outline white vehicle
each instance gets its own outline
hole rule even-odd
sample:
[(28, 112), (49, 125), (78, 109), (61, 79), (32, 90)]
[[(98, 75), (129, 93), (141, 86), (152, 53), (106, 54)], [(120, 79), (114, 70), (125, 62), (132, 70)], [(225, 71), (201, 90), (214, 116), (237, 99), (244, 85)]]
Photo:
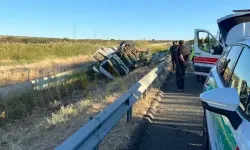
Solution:
[(213, 66), (215, 66), (223, 51), (227, 45), (229, 45), (240, 39), (250, 35), (250, 17), (249, 19), (250, 10), (239, 10), (235, 11), (232, 12), (236, 12), (235, 13), (224, 17), (217, 20), (218, 26), (218, 31), (216, 37), (215, 37), (209, 32), (205, 30), (201, 29), (196, 29), (194, 33), (194, 65), (195, 75), (197, 76), (201, 76), (206, 77), (210, 71)]
[(205, 82), (204, 87), (204, 93), (201, 94), (200, 97), (202, 104), (205, 109), (204, 118), (204, 130), (205, 144), (208, 149), (217, 150), (250, 150), (250, 72), (249, 68), (250, 62), (249, 60), (250, 56), (250, 36), (237, 42), (231, 44), (226, 48), (218, 62), (211, 70)]
[[(97, 52), (93, 54), (93, 56), (96, 60), (100, 62), (99, 71), (105, 75), (107, 77), (112, 80), (114, 80), (116, 76), (121, 76), (126, 75), (128, 74), (130, 70), (129, 69), (124, 63), (115, 53), (117, 49), (118, 48), (113, 47), (112, 50), (110, 47), (109, 49), (107, 48), (102, 47), (102, 48), (97, 51)], [(93, 70), (97, 72), (99, 70), (94, 67)]]
[(150, 63), (151, 59), (151, 54), (149, 50), (145, 52), (139, 52), (138, 50), (134, 48), (133, 43), (125, 41), (124, 41), (120, 44), (119, 48), (114, 47), (110, 48), (105, 48), (103, 47), (97, 50), (93, 55), (94, 58), (100, 63), (98, 67), (94, 66), (92, 69), (97, 73), (101, 73), (105, 75), (107, 77), (112, 80), (119, 76), (124, 76), (137, 67), (140, 66), (148, 65)]

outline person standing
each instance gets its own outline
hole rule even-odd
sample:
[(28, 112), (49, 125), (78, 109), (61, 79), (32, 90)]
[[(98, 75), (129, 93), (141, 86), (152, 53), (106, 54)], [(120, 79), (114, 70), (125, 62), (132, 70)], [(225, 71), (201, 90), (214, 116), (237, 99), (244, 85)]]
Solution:
[(172, 67), (173, 71), (175, 71), (176, 61), (176, 51), (178, 46), (177, 41), (174, 41), (172, 46), (170, 47), (171, 57), (172, 63)]
[(191, 46), (191, 51), (190, 60), (193, 61), (194, 64), (194, 45)]
[(184, 91), (185, 74), (185, 71), (188, 63), (188, 59), (190, 52), (187, 47), (187, 46), (183, 45), (185, 44), (184, 40), (180, 40), (179, 43), (179, 45), (177, 49), (176, 58), (176, 78), (177, 90), (175, 91), (179, 92)]

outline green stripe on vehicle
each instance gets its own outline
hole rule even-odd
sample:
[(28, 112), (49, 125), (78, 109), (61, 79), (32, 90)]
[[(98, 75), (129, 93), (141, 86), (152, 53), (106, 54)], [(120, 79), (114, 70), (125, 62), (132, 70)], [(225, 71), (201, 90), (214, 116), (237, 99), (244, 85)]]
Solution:
[(190, 60), (192, 60), (194, 56), (194, 48), (192, 47), (190, 58)]
[[(211, 113), (212, 115), (213, 123), (215, 123), (215, 127), (214, 131), (216, 132), (215, 135), (216, 141), (219, 141), (219, 143), (216, 143), (216, 145), (217, 149), (224, 150), (234, 150), (237, 145), (236, 141), (232, 132), (229, 125), (231, 125), (230, 124), (229, 120), (225, 117), (221, 115), (213, 113)], [(209, 77), (211, 78), (207, 81), (209, 82), (208, 85), (210, 86), (205, 86), (204, 91), (210, 90), (218, 87), (213, 77)]]

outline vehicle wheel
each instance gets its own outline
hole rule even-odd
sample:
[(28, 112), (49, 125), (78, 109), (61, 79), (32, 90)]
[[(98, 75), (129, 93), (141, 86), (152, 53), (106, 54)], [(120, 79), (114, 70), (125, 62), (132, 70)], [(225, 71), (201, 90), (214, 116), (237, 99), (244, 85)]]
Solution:
[(205, 150), (210, 150), (209, 138), (207, 126), (206, 117), (206, 112), (204, 109), (203, 123), (203, 131), (204, 145)]
[(122, 41), (120, 44), (121, 47), (123, 44), (129, 46), (131, 49), (134, 48), (134, 44), (132, 42), (128, 41)]

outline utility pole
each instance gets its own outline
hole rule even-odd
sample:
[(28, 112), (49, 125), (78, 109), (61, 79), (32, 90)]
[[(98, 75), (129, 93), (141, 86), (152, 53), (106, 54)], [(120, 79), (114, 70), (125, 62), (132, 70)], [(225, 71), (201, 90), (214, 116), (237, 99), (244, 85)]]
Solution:
[(77, 26), (73, 25), (73, 36), (75, 40), (76, 38), (76, 27)]

